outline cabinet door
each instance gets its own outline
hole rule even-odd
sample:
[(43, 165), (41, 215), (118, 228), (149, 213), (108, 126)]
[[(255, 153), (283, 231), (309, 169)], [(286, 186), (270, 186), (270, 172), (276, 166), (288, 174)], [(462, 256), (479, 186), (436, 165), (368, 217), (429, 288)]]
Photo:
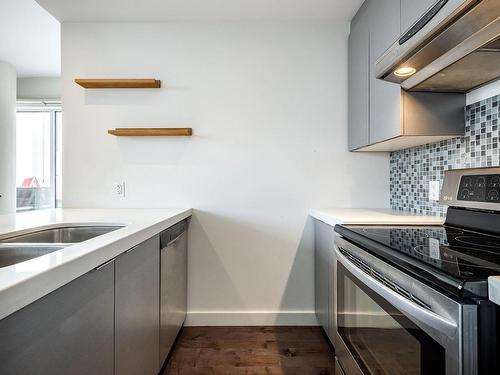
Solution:
[(415, 23), (435, 4), (439, 1), (437, 0), (401, 0), (401, 21), (400, 34), (403, 35)]
[(116, 258), (115, 287), (115, 373), (121, 375), (131, 374), (150, 375), (158, 374), (159, 351), (159, 236), (155, 236)]
[(99, 269), (89, 272), (0, 321), (0, 373), (4, 375), (33, 374), (68, 374), (77, 375), (100, 374), (113, 375), (114, 329), (114, 264), (110, 263)]
[(319, 323), (333, 342), (332, 327), (332, 312), (333, 293), (334, 293), (332, 280), (334, 241), (334, 228), (320, 221), (315, 220), (315, 293), (316, 315)]
[(368, 10), (370, 22), (370, 85), (370, 142), (371, 144), (392, 138), (401, 135), (402, 124), (401, 121), (401, 89), (399, 85), (381, 80), (376, 78), (374, 69), (376, 61), (390, 46), (399, 37), (400, 25), (400, 4), (399, 0), (370, 0)]
[(161, 250), (161, 293), (160, 302), (161, 306), (160, 321), (160, 366), (162, 366), (175, 341), (176, 338), (185, 320), (187, 307), (187, 233), (186, 231), (173, 242)]
[(349, 150), (353, 150), (366, 145), (369, 143), (369, 67), (368, 63), (369, 59), (369, 45), (368, 22), (366, 10), (366, 5), (364, 3), (351, 22), (351, 29), (349, 37), (348, 52), (348, 142)]

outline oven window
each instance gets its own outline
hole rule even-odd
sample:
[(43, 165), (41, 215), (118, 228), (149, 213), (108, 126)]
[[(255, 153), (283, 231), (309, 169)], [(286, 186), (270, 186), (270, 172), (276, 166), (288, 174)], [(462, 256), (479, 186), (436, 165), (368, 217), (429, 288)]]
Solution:
[(364, 374), (419, 374), (445, 374), (445, 350), (429, 336), (389, 303), (368, 288), (351, 274), (342, 264), (338, 263), (338, 303), (337, 314), (338, 332)]

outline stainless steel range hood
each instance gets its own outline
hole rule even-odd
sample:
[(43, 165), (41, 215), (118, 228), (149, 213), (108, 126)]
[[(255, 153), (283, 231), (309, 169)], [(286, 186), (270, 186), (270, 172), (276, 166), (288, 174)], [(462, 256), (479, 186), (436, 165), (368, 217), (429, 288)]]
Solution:
[[(438, 0), (419, 21), (418, 21), (376, 61), (375, 72), (377, 78), (401, 84), (402, 88), (411, 91), (452, 92), (467, 92), (487, 83), (500, 78), (500, 0)], [(405, 67), (409, 76), (400, 76), (405, 71), (400, 69)]]

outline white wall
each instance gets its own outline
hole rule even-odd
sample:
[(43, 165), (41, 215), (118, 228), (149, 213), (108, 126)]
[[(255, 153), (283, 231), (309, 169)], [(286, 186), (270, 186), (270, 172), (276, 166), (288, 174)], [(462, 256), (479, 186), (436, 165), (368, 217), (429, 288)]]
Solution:
[[(307, 211), (312, 207), (379, 207), (388, 205), (389, 163), (387, 154), (361, 154), (347, 152), (347, 23), (305, 22), (285, 23), (244, 23), (98, 24), (65, 23), (62, 27), (62, 92), (64, 119), (64, 207), (195, 207), (195, 213), (190, 231), (189, 278), (189, 324), (314, 323), (313, 248), (313, 227)], [(72, 81), (79, 77), (153, 77), (163, 80), (160, 90), (84, 90)], [(123, 126), (192, 126), (195, 132), (192, 138), (116, 138), (106, 134), (106, 129)], [(127, 198), (121, 200), (112, 196), (111, 183), (125, 181)]]
[(23, 77), (17, 79), (17, 99), (60, 99), (61, 95), (61, 81), (59, 77)]
[(15, 212), (16, 204), (15, 175), (16, 158), (15, 151), (15, 122), (16, 100), (16, 70), (12, 65), (6, 62), (0, 61), (0, 214)]

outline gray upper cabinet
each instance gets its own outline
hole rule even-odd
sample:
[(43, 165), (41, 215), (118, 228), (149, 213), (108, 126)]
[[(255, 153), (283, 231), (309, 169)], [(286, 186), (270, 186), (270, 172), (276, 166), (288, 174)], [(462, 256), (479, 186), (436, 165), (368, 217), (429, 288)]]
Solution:
[(349, 37), (348, 61), (349, 65), (348, 74), (349, 83), (348, 92), (348, 107), (349, 127), (348, 131), (349, 149), (356, 149), (369, 144), (369, 66), (368, 62), (369, 58), (369, 38), (367, 13), (365, 4), (363, 4), (351, 23), (351, 31)]
[(116, 265), (115, 274), (115, 373), (122, 375), (132, 374), (145, 375), (158, 373), (159, 353), (159, 285), (160, 253), (159, 236), (157, 235), (117, 257), (115, 261)]
[(101, 268), (91, 271), (0, 321), (0, 375), (36, 374), (113, 375), (114, 331), (113, 327), (114, 317), (114, 263), (112, 262)]
[(409, 92), (402, 90), (398, 84), (386, 82), (375, 77), (374, 67), (377, 60), (400, 36), (407, 23), (413, 24), (435, 1), (366, 0), (351, 22), (351, 32), (349, 38), (349, 149), (359, 151), (392, 151), (464, 135), (465, 121), (463, 112), (465, 104), (465, 95), (453, 93), (429, 93)]
[(399, 36), (400, 30), (400, 4), (399, 0), (371, 0), (369, 3), (370, 46), (369, 44), (370, 58), (370, 79), (369, 83), (370, 101), (369, 121), (370, 127), (370, 144), (376, 143), (388, 139), (393, 138), (401, 134), (401, 89), (398, 85), (375, 78), (374, 66), (376, 61)]
[(401, 0), (401, 25), (400, 30), (401, 36), (426, 13), (432, 6), (438, 2), (438, 0)]

